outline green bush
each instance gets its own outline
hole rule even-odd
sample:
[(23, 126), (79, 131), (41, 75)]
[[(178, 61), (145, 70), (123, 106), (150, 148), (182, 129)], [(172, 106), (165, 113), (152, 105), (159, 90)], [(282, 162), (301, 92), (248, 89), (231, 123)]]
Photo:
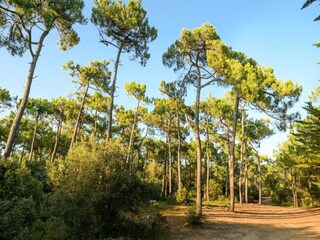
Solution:
[(201, 213), (202, 214), (197, 214), (194, 207), (192, 207), (187, 210), (187, 212), (186, 219), (187, 223), (193, 226), (197, 226), (202, 224), (204, 222), (205, 218), (203, 214)]
[[(140, 212), (141, 207), (149, 203), (150, 199), (158, 198), (160, 191), (157, 193), (156, 187), (149, 183), (143, 182), (133, 170), (124, 168), (125, 155), (126, 153), (125, 149), (122, 145), (115, 143), (109, 143), (106, 147), (102, 147), (85, 143), (80, 143), (70, 151), (66, 159), (57, 161), (55, 167), (51, 171), (50, 177), (55, 188), (55, 193), (51, 196), (49, 201), (51, 216), (50, 226), (55, 226), (66, 231), (59, 239), (97, 239), (109, 237), (131, 236), (135, 236), (137, 232), (144, 233), (140, 228), (153, 229), (153, 218), (149, 216), (148, 221), (141, 221)], [(55, 232), (51, 232), (48, 236), (54, 236)], [(52, 239), (57, 239), (57, 237), (52, 237)]]
[(43, 184), (31, 174), (31, 171), (25, 166), (20, 166), (18, 161), (12, 159), (4, 161), (0, 161), (0, 239), (6, 240), (7, 239), (43, 239), (44, 231), (43, 225), (42, 204), (45, 197), (43, 190)]
[[(209, 181), (209, 196), (211, 201), (219, 200), (218, 199), (218, 197), (222, 195), (223, 193), (221, 184), (217, 183), (215, 180), (211, 179)], [(206, 189), (206, 185), (205, 188), (203, 189)]]

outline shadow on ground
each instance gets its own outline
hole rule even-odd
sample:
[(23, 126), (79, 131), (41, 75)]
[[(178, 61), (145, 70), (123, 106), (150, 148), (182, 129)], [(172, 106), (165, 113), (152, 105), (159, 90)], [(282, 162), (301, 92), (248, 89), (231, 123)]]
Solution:
[(201, 227), (193, 228), (185, 224), (185, 212), (186, 208), (179, 206), (168, 209), (166, 216), (171, 232), (171, 239), (175, 240), (182, 239), (180, 240), (223, 239), (228, 240), (232, 239), (239, 240), (299, 240), (307, 239), (313, 240), (320, 240), (320, 208), (311, 209), (293, 208), (278, 207), (269, 205), (247, 204), (241, 205), (237, 204), (235, 213), (228, 212), (227, 207), (204, 207), (203, 212), (206, 217), (206, 221)]
[(207, 240), (211, 239), (240, 240), (296, 240), (310, 239), (319, 240), (320, 238), (319, 233), (311, 231), (308, 227), (298, 228), (279, 228), (267, 225), (255, 224), (228, 223), (224, 222), (206, 222), (203, 226), (195, 228), (185, 226), (179, 229), (172, 229), (171, 239), (178, 240), (178, 239), (183, 240), (187, 239), (191, 240)]

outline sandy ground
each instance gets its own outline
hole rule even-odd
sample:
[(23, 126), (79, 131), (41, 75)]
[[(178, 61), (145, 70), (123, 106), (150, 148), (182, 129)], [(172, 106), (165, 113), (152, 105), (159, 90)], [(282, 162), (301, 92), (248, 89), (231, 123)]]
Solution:
[(207, 207), (202, 209), (206, 217), (205, 223), (199, 227), (194, 227), (188, 226), (185, 222), (185, 217), (186, 207), (173, 207), (165, 212), (165, 214), (171, 233), (171, 238), (174, 240), (197, 239), (195, 240), (206, 239), (214, 239), (261, 240), (261, 239), (280, 240), (320, 239), (320, 208), (307, 209), (288, 207), (283, 207), (271, 206), (266, 200), (263, 205), (253, 204), (248, 204), (236, 205), (235, 209), (235, 213), (230, 213), (226, 207)]

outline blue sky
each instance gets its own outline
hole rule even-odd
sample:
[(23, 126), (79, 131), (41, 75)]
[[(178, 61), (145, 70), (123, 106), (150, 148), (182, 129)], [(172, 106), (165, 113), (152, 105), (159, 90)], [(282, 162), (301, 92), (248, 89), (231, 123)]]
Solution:
[[(300, 9), (305, 0), (270, 0), (266, 1), (258, 0), (231, 0), (227, 1), (219, 0), (200, 0), (196, 1), (188, 0), (144, 0), (143, 4), (148, 13), (149, 22), (158, 29), (158, 38), (150, 46), (151, 58), (144, 69), (138, 63), (129, 61), (129, 56), (123, 55), (118, 81), (117, 97), (115, 103), (130, 108), (134, 106), (134, 101), (125, 96), (124, 89), (124, 83), (134, 80), (138, 82), (147, 84), (147, 95), (154, 97), (161, 96), (157, 89), (161, 80), (169, 81), (176, 80), (178, 76), (162, 65), (162, 55), (173, 42), (178, 38), (183, 27), (190, 29), (198, 27), (207, 21), (216, 27), (218, 33), (223, 41), (234, 49), (242, 52), (258, 61), (260, 65), (273, 67), (277, 77), (283, 80), (292, 80), (303, 86), (303, 91), (300, 102), (296, 105), (295, 110), (302, 112), (301, 107), (312, 90), (319, 86), (319, 66), (315, 63), (320, 60), (320, 50), (311, 45), (320, 40), (320, 22), (312, 22), (320, 11), (318, 4), (314, 4), (305, 10)], [(56, 32), (51, 32), (45, 43), (35, 75), (30, 97), (36, 97), (49, 98), (63, 96), (75, 91), (75, 87), (71, 82), (67, 72), (62, 71), (62, 65), (67, 61), (72, 59), (75, 63), (86, 64), (95, 59), (99, 60), (106, 59), (111, 60), (110, 70), (113, 70), (113, 61), (116, 53), (112, 47), (106, 47), (100, 43), (97, 28), (88, 21), (87, 26), (75, 26), (81, 39), (80, 44), (67, 52), (60, 51), (56, 44), (58, 37)], [(28, 53), (23, 58), (13, 57), (4, 49), (0, 49), (0, 86), (9, 90), (14, 95), (22, 96), (30, 60)], [(285, 139), (285, 134), (277, 134), (263, 142), (260, 152), (270, 155), (278, 143)], [(215, 96), (221, 96), (225, 90), (212, 86), (207, 89), (203, 98), (209, 93)], [(89, 19), (92, 6), (91, 1), (86, 0), (85, 16)], [(189, 88), (187, 102), (193, 102), (195, 89)]]

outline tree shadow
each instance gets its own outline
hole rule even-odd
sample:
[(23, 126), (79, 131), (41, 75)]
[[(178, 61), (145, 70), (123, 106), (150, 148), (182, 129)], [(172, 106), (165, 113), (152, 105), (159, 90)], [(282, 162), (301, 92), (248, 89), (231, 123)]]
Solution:
[(178, 211), (176, 216), (173, 212), (167, 217), (168, 224), (171, 230), (171, 239), (201, 239), (220, 239), (255, 240), (266, 239), (275, 240), (279, 239), (281, 240), (320, 239), (320, 232), (317, 227), (320, 220), (320, 208), (311, 209), (289, 208), (254, 205), (237, 205), (235, 213), (228, 212), (228, 208), (224, 207), (211, 208), (203, 208), (207, 220), (201, 227), (192, 227), (185, 224), (185, 216)]
[(316, 240), (320, 239), (319, 233), (314, 231), (309, 227), (296, 228), (292, 228), (276, 227), (266, 224), (258, 224), (236, 223), (232, 223), (221, 221), (216, 221), (212, 220), (205, 223), (199, 227), (194, 227), (183, 225), (171, 227), (171, 238), (169, 239), (176, 240), (180, 239), (183, 240), (208, 240), (212, 239), (237, 240), (282, 240), (298, 240), (305, 239)]

